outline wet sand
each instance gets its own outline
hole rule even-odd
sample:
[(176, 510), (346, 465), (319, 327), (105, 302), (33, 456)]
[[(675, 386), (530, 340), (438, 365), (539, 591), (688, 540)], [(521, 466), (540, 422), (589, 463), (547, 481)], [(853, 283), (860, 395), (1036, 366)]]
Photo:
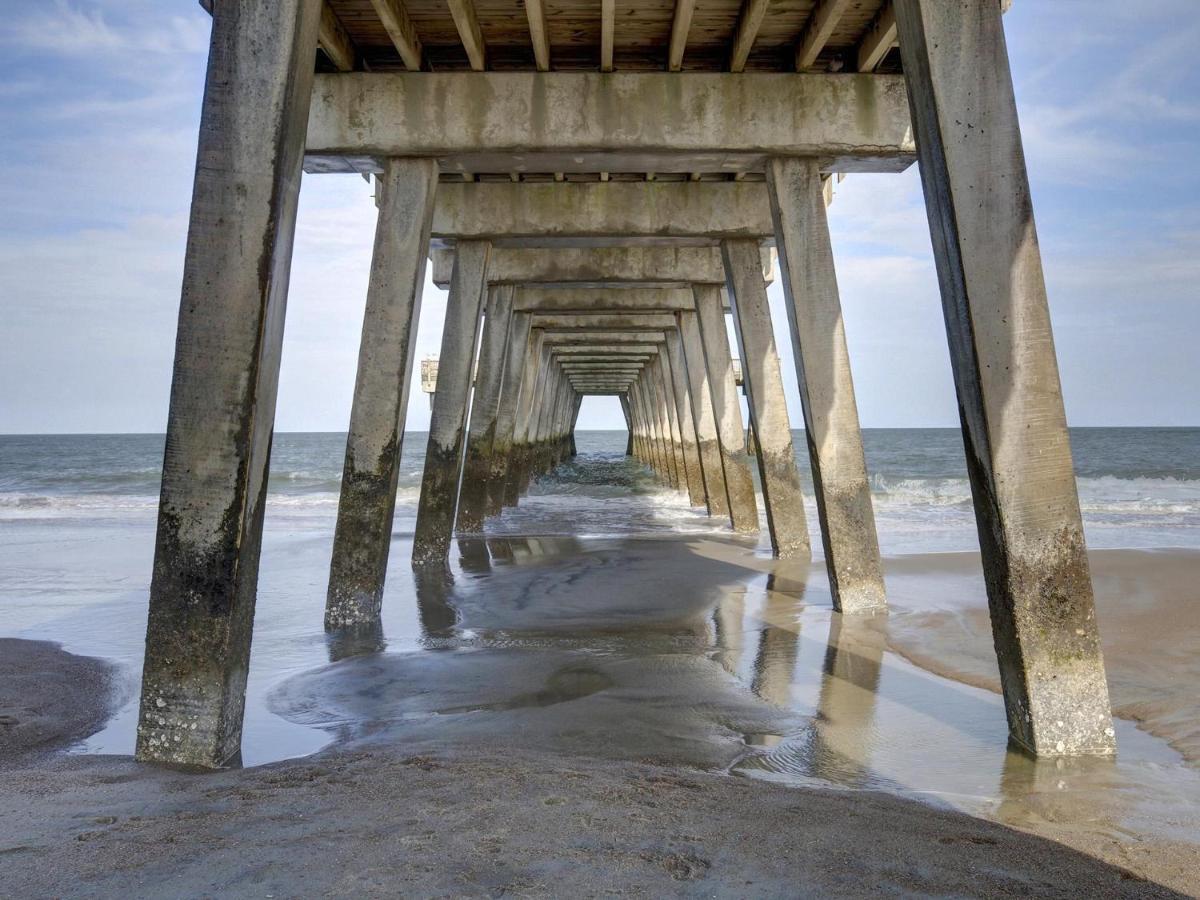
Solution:
[(100, 729), (124, 696), (124, 687), (117, 677), (118, 667), (108, 661), (69, 654), (53, 643), (0, 638), (0, 769), (68, 747)]
[[(1114, 714), (1139, 723), (1145, 730), (1165, 739), (1194, 765), (1200, 765), (1200, 696), (1195, 687), (1200, 678), (1200, 552), (1189, 550), (1101, 550), (1090, 553), (1098, 617)], [(1000, 687), (978, 554), (962, 553), (890, 558), (887, 565), (891, 610), (888, 626), (889, 646), (924, 669), (999, 693)]]
[[(246, 735), (255, 756), (279, 759), (327, 742), (327, 749), (307, 758), (217, 774), (178, 773), (101, 755), (27, 759), (1, 783), (0, 852), (6, 886), (19, 895), (172, 893), (180, 896), (459, 895), (845, 896), (892, 892), (984, 896), (1165, 896), (1200, 884), (1200, 775), (1164, 742), (1120, 721), (1118, 760), (1039, 763), (1005, 749), (1004, 711), (995, 693), (929, 673), (891, 650), (919, 657), (920, 638), (953, 645), (944, 628), (919, 617), (953, 612), (980, 576), (967, 557), (891, 560), (888, 574), (893, 613), (855, 621), (833, 615), (822, 567), (778, 563), (742, 541), (694, 536), (671, 539), (530, 539), (458, 541), (451, 578), (416, 578), (408, 570), (406, 540), (397, 541), (381, 629), (327, 640), (319, 633), (324, 560), (308, 537), (295, 542), (294, 567), (264, 570)], [(126, 634), (145, 610), (133, 602), (108, 607), (108, 618)], [(115, 719), (128, 727), (130, 705)]]
[(326, 752), (310, 760), (207, 775), (181, 774), (111, 758), (63, 758), (51, 765), (17, 773), (0, 784), (0, 838), (5, 892), (13, 896), (415, 896), (585, 896), (823, 897), (881, 895), (1159, 897), (1178, 896), (1121, 868), (1012, 829), (878, 793), (795, 789), (690, 770), (540, 754), (437, 753), (414, 756), (379, 746)]

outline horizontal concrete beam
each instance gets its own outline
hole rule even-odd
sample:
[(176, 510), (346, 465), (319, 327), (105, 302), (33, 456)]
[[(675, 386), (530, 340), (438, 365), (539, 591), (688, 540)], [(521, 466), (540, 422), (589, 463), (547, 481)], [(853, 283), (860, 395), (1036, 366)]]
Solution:
[(903, 171), (916, 157), (903, 76), (747, 73), (734, 76), (712, 73), (420, 73), (318, 74), (315, 79), (308, 127), (306, 171), (379, 171), (381, 157), (436, 157), (443, 171), (474, 173), (621, 172), (762, 172), (766, 156), (815, 156), (825, 172)]
[(543, 342), (550, 344), (593, 344), (604, 342), (613, 344), (630, 343), (664, 343), (667, 337), (662, 331), (630, 329), (626, 331), (578, 331), (571, 328), (561, 330), (542, 330)]
[(594, 362), (606, 362), (617, 361), (623, 363), (644, 363), (652, 360), (655, 354), (637, 350), (629, 350), (623, 354), (596, 354), (590, 348), (586, 349), (575, 347), (553, 347), (552, 352), (561, 364), (579, 362), (583, 363)]
[(689, 289), (670, 288), (628, 289), (610, 287), (566, 288), (522, 287), (517, 290), (513, 302), (514, 311), (537, 313), (583, 312), (591, 313), (606, 312), (669, 312), (695, 310), (694, 293)]
[(577, 312), (564, 312), (553, 314), (538, 314), (531, 317), (531, 328), (548, 329), (576, 328), (583, 329), (626, 329), (630, 328), (653, 329), (668, 329), (678, 327), (673, 314), (652, 312), (593, 313)]
[[(641, 355), (654, 355), (658, 352), (661, 341), (644, 343), (632, 342), (613, 344), (604, 343), (578, 344), (567, 344), (550, 347), (552, 352), (562, 359), (576, 354), (585, 355), (603, 354), (607, 356), (626, 355), (636, 356)], [(644, 339), (647, 335), (639, 335)]]
[(651, 245), (711, 246), (725, 238), (750, 238), (773, 243), (774, 235), (765, 182), (669, 182), (507, 183), (451, 183), (438, 186), (431, 234), (439, 246), (447, 246), (457, 239), (485, 239), (500, 247), (596, 247), (620, 245)]
[[(599, 247), (595, 248), (561, 248), (551, 251), (536, 249), (495, 248), (489, 257), (488, 276), (489, 283), (536, 284), (544, 286), (596, 287), (617, 285), (633, 287), (686, 287), (693, 283), (724, 284), (724, 270), (719, 249), (704, 247)], [(444, 289), (448, 287), (453, 267), (453, 250), (436, 248), (430, 253), (432, 278), (436, 285)], [(764, 248), (764, 272), (773, 277), (772, 253)]]

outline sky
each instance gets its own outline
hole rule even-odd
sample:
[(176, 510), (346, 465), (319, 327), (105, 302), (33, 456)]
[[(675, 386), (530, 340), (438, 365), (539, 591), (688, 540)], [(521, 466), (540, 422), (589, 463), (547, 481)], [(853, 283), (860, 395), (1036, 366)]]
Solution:
[[(0, 433), (162, 432), (165, 422), (210, 19), (193, 0), (6, 0), (0, 30)], [(1069, 420), (1074, 425), (1200, 425), (1200, 0), (1018, 0), (1005, 20)], [(830, 221), (861, 420), (864, 427), (937, 427), (958, 425), (945, 334), (917, 168), (900, 175), (855, 175), (838, 185)], [(343, 431), (349, 417), (375, 217), (372, 188), (357, 176), (306, 176), (301, 194), (276, 422), (279, 431)], [(777, 283), (769, 290), (793, 423), (802, 422), (781, 290)], [(446, 295), (426, 285), (418, 337), (418, 359), (437, 354)], [(595, 399), (584, 404), (579, 427), (625, 427), (615, 401)], [(407, 421), (413, 431), (428, 426), (429, 400), (414, 390)]]

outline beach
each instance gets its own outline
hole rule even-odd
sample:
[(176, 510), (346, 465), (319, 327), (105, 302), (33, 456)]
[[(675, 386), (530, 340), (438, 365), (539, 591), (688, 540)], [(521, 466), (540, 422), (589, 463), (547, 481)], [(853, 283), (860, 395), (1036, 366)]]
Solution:
[[(404, 883), (417, 896), (628, 892), (662, 896), (854, 895), (876, 886), (886, 892), (1116, 896), (1190, 894), (1200, 882), (1200, 774), (1196, 752), (1196, 648), (1200, 627), (1191, 500), (1146, 495), (1121, 505), (1130, 478), (1080, 475), (1093, 546), (1091, 558), (1117, 730), (1116, 760), (1033, 760), (1008, 749), (978, 555), (970, 551), (970, 508), (951, 501), (954, 473), (880, 473), (896, 490), (876, 493), (890, 607), (887, 615), (853, 618), (834, 615), (823, 565), (773, 561), (764, 542), (735, 538), (625, 460), (616, 438), (583, 434), (578, 459), (538, 485), (482, 535), (457, 541), (448, 578), (416, 578), (408, 564), (411, 524), (399, 507), (380, 629), (329, 640), (321, 628), (337, 473), (295, 465), (300, 451), (281, 440), (265, 537), (241, 769), (212, 774), (179, 773), (130, 761), (154, 515), (145, 493), (10, 491), (1, 563), (14, 577), (0, 589), (0, 637), (20, 639), (11, 667), (98, 686), (76, 698), (87, 710), (63, 711), (56, 737), (6, 757), (0, 842), (7, 874), (28, 896), (55, 895), (83, 883), (97, 896), (126, 895), (148, 884), (174, 885), (180, 895), (384, 894)], [(1165, 474), (1163, 485), (1186, 495), (1189, 479)], [(1143, 549), (1174, 534), (1175, 549)], [(1120, 481), (1098, 500), (1096, 480)]]

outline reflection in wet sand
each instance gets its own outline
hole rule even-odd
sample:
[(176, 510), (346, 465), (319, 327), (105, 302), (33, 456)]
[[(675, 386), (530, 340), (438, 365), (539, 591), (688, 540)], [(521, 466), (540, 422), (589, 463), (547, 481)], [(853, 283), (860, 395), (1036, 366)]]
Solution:
[(855, 619), (834, 614), (821, 569), (778, 564), (733, 541), (706, 539), (631, 539), (488, 538), (460, 542), (457, 571), (411, 574), (421, 634), (417, 643), (401, 638), (390, 650), (382, 632), (329, 643), (330, 665), (290, 677), (271, 695), (271, 709), (293, 722), (319, 727), (339, 739), (382, 739), (418, 751), (449, 747), (502, 747), (688, 765), (785, 782), (892, 791), (1042, 831), (1064, 827), (1104, 835), (1155, 835), (1191, 842), (1200, 831), (1200, 779), (1162, 742), (1119, 722), (1120, 757), (1116, 760), (1038, 761), (1007, 751), (1004, 709), (995, 695), (927, 673), (887, 650), (887, 614)]

